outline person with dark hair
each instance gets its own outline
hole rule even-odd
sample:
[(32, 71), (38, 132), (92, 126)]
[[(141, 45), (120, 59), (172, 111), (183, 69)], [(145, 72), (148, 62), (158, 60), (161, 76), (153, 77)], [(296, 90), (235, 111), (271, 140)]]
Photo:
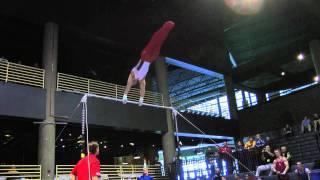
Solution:
[(308, 180), (308, 177), (311, 172), (309, 168), (304, 167), (304, 165), (299, 161), (295, 164), (297, 165), (295, 170), (294, 173), (295, 173), (298, 180)]
[(218, 148), (220, 149), (218, 150), (220, 154), (221, 153), (223, 154), (232, 153), (232, 151), (230, 147), (229, 148), (228, 144), (227, 141), (223, 142), (223, 146)]
[[(77, 180), (99, 180), (100, 175), (101, 177), (100, 170), (100, 162), (97, 158), (96, 156), (99, 155), (99, 145), (97, 142), (93, 141), (88, 144), (89, 148), (89, 151), (86, 157), (82, 158), (76, 165), (73, 169), (70, 175), (70, 179), (72, 180), (76, 180), (76, 176), (77, 178)], [(89, 175), (91, 176), (89, 179)], [(89, 171), (90, 168), (90, 173)]]
[(175, 24), (173, 21), (166, 21), (159, 30), (154, 33), (146, 47), (142, 50), (139, 62), (138, 63), (131, 71), (128, 78), (126, 87), (125, 88), (123, 98), (123, 103), (126, 104), (127, 100), (127, 96), (132, 86), (133, 86), (138, 83), (139, 83), (140, 88), (140, 92), (139, 105), (140, 107), (143, 103), (143, 99), (145, 94), (145, 90), (146, 84), (145, 78), (148, 72), (150, 64), (158, 59), (160, 52), (161, 48), (163, 44), (167, 38), (171, 30), (174, 28)]
[(292, 128), (289, 124), (285, 124), (287, 125), (283, 128), (283, 132), (282, 133), (283, 135), (288, 137), (289, 136), (293, 135)]
[(276, 157), (276, 158), (273, 163), (272, 170), (277, 174), (278, 178), (278, 180), (289, 180), (288, 172), (289, 168), (289, 164), (287, 159), (281, 155), (281, 153), (280, 149), (276, 149), (275, 148), (274, 153)]
[(290, 164), (292, 157), (291, 153), (288, 151), (286, 146), (281, 146), (281, 155), (287, 159), (289, 163)]
[(272, 164), (274, 160), (275, 155), (271, 152), (271, 147), (268, 145), (266, 145), (263, 149), (261, 155), (262, 164), (261, 165), (257, 167), (256, 174), (257, 178), (258, 176), (259, 178), (261, 171), (269, 171), (268, 174), (270, 177), (272, 174), (272, 170), (271, 172), (272, 166)]
[(236, 148), (237, 151), (243, 151), (244, 149), (244, 148), (243, 144), (241, 140), (240, 139), (237, 143)]

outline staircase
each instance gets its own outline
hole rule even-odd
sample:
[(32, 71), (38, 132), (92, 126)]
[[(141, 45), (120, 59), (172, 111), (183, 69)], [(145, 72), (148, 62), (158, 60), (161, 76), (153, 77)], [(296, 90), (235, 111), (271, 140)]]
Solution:
[(272, 143), (275, 147), (287, 146), (289, 152), (292, 154), (292, 158), (291, 163), (296, 163), (294, 162), (300, 161), (303, 163), (307, 163), (314, 162), (320, 159), (320, 154), (319, 145), (317, 142), (317, 138), (319, 138), (319, 134), (313, 132), (311, 133), (301, 134), (297, 132), (294, 133), (298, 135), (294, 135), (290, 137), (281, 137), (273, 140)]

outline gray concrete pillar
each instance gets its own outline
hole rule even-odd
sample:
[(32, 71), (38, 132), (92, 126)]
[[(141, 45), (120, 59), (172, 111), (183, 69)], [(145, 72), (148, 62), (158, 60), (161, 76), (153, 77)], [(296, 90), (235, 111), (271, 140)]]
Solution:
[(58, 43), (58, 26), (54, 23), (50, 22), (45, 24), (44, 30), (43, 51), (42, 58), (43, 67), (45, 70), (45, 78), (46, 100), (46, 116), (42, 124), (40, 124), (39, 131), (39, 137), (38, 158), (39, 164), (42, 165), (42, 174), (41, 180), (53, 180), (55, 172), (55, 137), (56, 131), (54, 115), (55, 98), (57, 71), (57, 65)]
[(263, 92), (258, 92), (257, 90), (256, 95), (258, 103), (259, 104), (266, 102), (266, 94)]
[(319, 40), (312, 40), (309, 44), (309, 46), (311, 54), (312, 59), (315, 69), (316, 75), (319, 76), (320, 76), (320, 45)]
[[(164, 161), (166, 168), (170, 168), (171, 164), (173, 163), (176, 152), (175, 142), (174, 133), (174, 122), (173, 122), (171, 110), (166, 110), (166, 119), (168, 131), (163, 134), (162, 137), (162, 143), (164, 155)], [(166, 106), (171, 106), (167, 82), (167, 70), (164, 58), (160, 57), (155, 63), (155, 67), (157, 82), (158, 88), (160, 92), (163, 96), (164, 104)]]
[(230, 114), (230, 118), (233, 119), (238, 119), (237, 110), (237, 105), (236, 100), (234, 87), (233, 82), (231, 76), (225, 76), (224, 78), (226, 91), (228, 102), (229, 110)]

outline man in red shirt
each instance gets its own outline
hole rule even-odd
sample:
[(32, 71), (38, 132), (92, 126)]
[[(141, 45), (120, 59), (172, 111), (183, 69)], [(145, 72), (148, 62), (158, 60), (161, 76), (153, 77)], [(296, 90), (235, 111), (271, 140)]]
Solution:
[(150, 64), (156, 60), (159, 56), (162, 45), (167, 38), (170, 31), (174, 28), (175, 24), (175, 23), (171, 21), (166, 21), (159, 30), (154, 33), (146, 47), (145, 47), (141, 53), (141, 56), (139, 61), (137, 65), (132, 69), (130, 74), (129, 75), (126, 87), (124, 92), (123, 99), (123, 101), (124, 105), (127, 101), (127, 95), (129, 92), (131, 87), (138, 83), (139, 82), (140, 89), (140, 93), (139, 106), (141, 106), (142, 105), (145, 92), (145, 88), (146, 84), (145, 79), (147, 73), (149, 69)]
[(226, 141), (225, 141), (223, 146), (219, 148), (219, 153), (232, 153), (232, 151), (230, 147), (228, 145)]
[[(89, 155), (88, 155), (79, 161), (75, 167), (73, 169), (70, 175), (71, 180), (76, 180), (76, 176), (77, 178), (77, 180), (98, 180), (100, 176), (100, 162), (96, 157), (98, 154), (99, 156), (99, 144), (96, 142), (91, 142), (88, 144), (89, 148)], [(90, 169), (90, 174), (88, 170), (88, 169)], [(87, 163), (90, 162), (89, 164)]]

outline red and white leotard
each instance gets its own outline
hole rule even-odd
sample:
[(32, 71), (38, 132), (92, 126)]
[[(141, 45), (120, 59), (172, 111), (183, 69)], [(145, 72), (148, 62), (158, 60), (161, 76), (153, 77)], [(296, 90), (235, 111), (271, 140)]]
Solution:
[(160, 53), (161, 48), (164, 42), (167, 38), (170, 31), (174, 28), (175, 24), (175, 23), (171, 21), (166, 21), (159, 30), (155, 32), (148, 43), (146, 47), (142, 50), (140, 60), (138, 63), (132, 70), (135, 76), (135, 79), (140, 80), (142, 80), (146, 75), (149, 69), (149, 65), (157, 59)]

